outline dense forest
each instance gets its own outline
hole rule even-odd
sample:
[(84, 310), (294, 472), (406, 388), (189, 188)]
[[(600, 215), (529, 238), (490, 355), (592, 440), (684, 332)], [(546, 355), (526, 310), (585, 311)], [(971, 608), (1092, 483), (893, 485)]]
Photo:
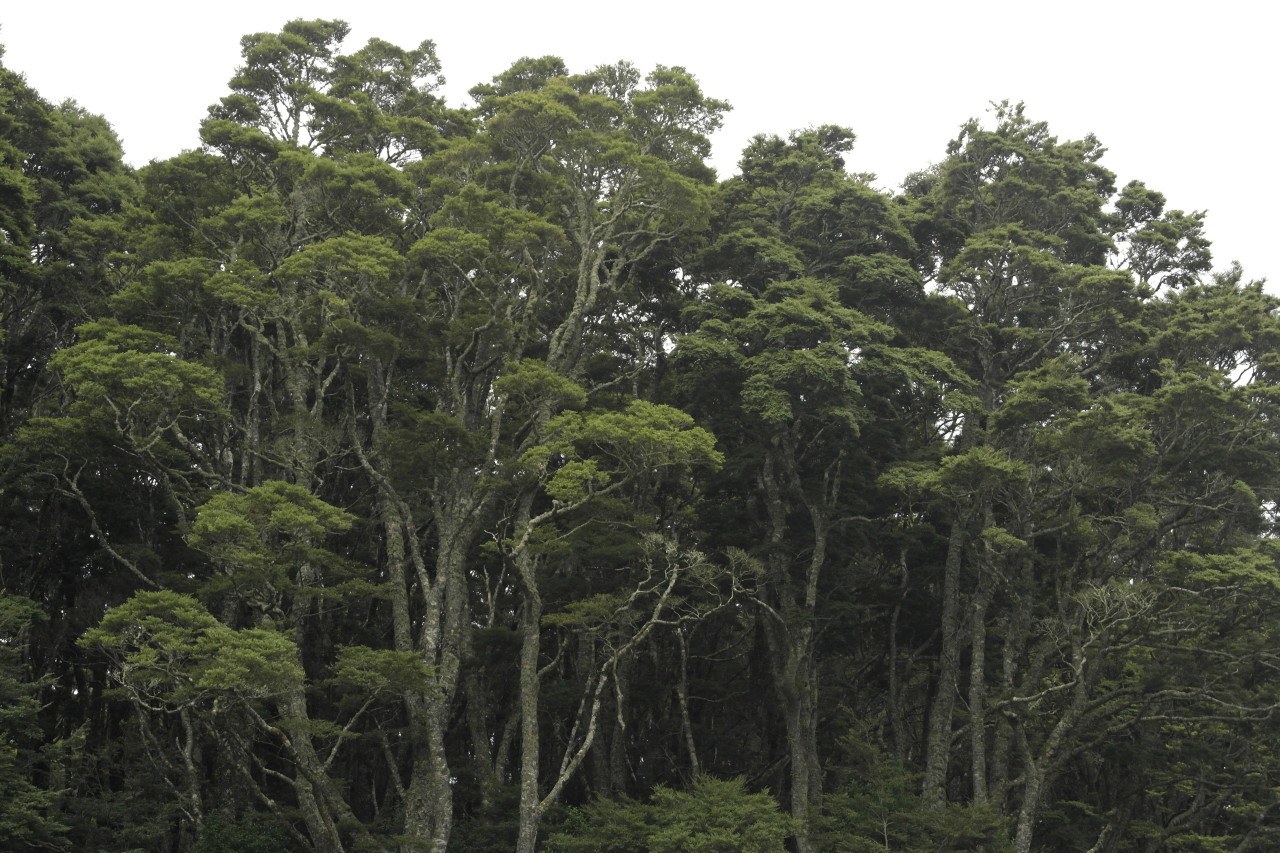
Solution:
[(854, 133), (829, 124), (751, 140), (733, 177), (716, 179), (707, 141), (727, 109), (680, 66), (643, 71), (625, 62), (578, 73), (554, 57), (521, 59), (454, 109), (436, 95), (442, 72), (431, 41), (407, 50), (377, 39), (346, 54), (342, 21), (299, 21), (242, 39), (243, 63), (200, 127), (201, 149), (130, 169), (107, 119), (42, 99), (17, 71), (0, 66), (0, 848), (12, 851), (726, 853), (913, 851), (1242, 851), (1280, 848), (1280, 541), (1275, 535), (1280, 462), (1280, 302), (1236, 267), (1214, 273), (1201, 214), (1168, 209), (1161, 193), (1107, 171), (1098, 139), (1061, 141), (1017, 104), (995, 104), (894, 193), (845, 168)]

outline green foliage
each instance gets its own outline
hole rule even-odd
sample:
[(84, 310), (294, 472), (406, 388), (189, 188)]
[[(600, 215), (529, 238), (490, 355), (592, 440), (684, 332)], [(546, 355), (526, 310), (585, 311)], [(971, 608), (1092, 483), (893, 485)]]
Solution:
[(294, 145), (304, 141), (303, 134), (311, 120), (312, 101), (328, 82), (327, 64), (349, 31), (349, 25), (342, 21), (298, 20), (288, 22), (279, 34), (259, 33), (245, 36), (241, 41), (244, 63), (230, 83), (233, 94), (222, 98), (220, 106), (210, 110), (212, 119), (251, 125), (260, 123), (263, 131), (269, 138)]
[(547, 441), (532, 448), (523, 455), (522, 462), (529, 470), (545, 470), (553, 457), (560, 461), (547, 479), (545, 490), (554, 499), (569, 505), (584, 502), (594, 494), (630, 478), (665, 470), (678, 473), (694, 468), (716, 468), (723, 462), (723, 457), (715, 448), (715, 439), (710, 432), (695, 425), (691, 416), (672, 407), (632, 399), (624, 411), (566, 412), (552, 419), (546, 427)]
[(209, 554), (233, 586), (245, 591), (257, 588), (275, 591), (291, 588), (301, 570), (340, 567), (343, 563), (334, 553), (322, 547), (325, 539), (333, 534), (348, 530), (354, 522), (353, 516), (327, 503), (300, 486), (272, 480), (239, 494), (228, 492), (215, 493), (198, 511), (189, 538), (191, 545)]
[(431, 672), (417, 653), (373, 648), (362, 646), (349, 645), (339, 648), (333, 668), (333, 681), (340, 685), (351, 686), (370, 694), (385, 693), (395, 697), (411, 691), (419, 693), (426, 693), (430, 682)]
[(1012, 850), (1007, 825), (996, 809), (988, 806), (949, 804), (941, 811), (926, 807), (919, 794), (919, 782), (915, 775), (854, 734), (848, 734), (840, 742), (842, 756), (848, 764), (840, 769), (851, 777), (850, 782), (826, 795), (819, 823), (822, 849), (837, 853), (877, 853), (882, 850), (902, 853), (1005, 853)]
[[(0, 273), (8, 280), (15, 278), (27, 266), (27, 259), (21, 248), (32, 240), (34, 226), (33, 213), (35, 191), (32, 181), (22, 173), (22, 154), (8, 138), (12, 132), (11, 127), (0, 125), (0, 131), (7, 131), (0, 139), (0, 228), (6, 237), (0, 244)], [(11, 90), (18, 78), (6, 69), (0, 69), (5, 88), (0, 90), (0, 106), (7, 107), (16, 94)]]
[(116, 678), (140, 703), (157, 709), (174, 710), (211, 701), (224, 693), (252, 699), (277, 695), (301, 682), (303, 676), (295, 643), (276, 632), (262, 629), (234, 630), (217, 621), (196, 598), (166, 591), (140, 592), (125, 603), (108, 611), (100, 623), (80, 640), (81, 646), (102, 650), (116, 663)]
[(23, 659), (29, 628), (44, 617), (36, 602), (0, 590), (0, 835), (12, 850), (65, 849), (65, 837), (68, 827), (56, 817), (55, 806), (59, 793), (39, 786), (37, 782), (37, 751), (41, 733), (37, 720), (40, 707), (36, 693), (40, 685), (30, 681)]
[(534, 413), (542, 409), (554, 413), (567, 409), (582, 409), (587, 403), (587, 392), (577, 383), (564, 376), (549, 370), (543, 362), (536, 359), (524, 359), (510, 367), (494, 384), (494, 391), (529, 413)]
[(881, 317), (896, 313), (920, 295), (920, 278), (901, 257), (912, 248), (912, 240), (897, 210), (885, 195), (868, 186), (865, 176), (851, 176), (845, 169), (844, 155), (853, 147), (854, 135), (849, 129), (829, 125), (791, 133), (786, 140), (776, 136), (756, 136), (743, 153), (740, 173), (720, 186), (716, 234), (702, 261), (716, 278), (736, 282), (758, 295), (772, 282), (809, 278), (828, 279), (839, 288), (844, 305)]
[(11, 850), (65, 849), (64, 837), (68, 827), (52, 817), (57, 798), (55, 793), (42, 790), (32, 784), (15, 747), (0, 740), (0, 797), (4, 797), (0, 809), (0, 837), (6, 838)]
[(73, 414), (104, 421), (145, 448), (156, 441), (161, 434), (180, 424), (218, 416), (222, 410), (223, 388), (217, 373), (206, 367), (183, 360), (174, 352), (178, 344), (167, 336), (107, 319), (77, 327), (80, 342), (58, 352), (50, 362), (76, 400), (70, 410)]
[(289, 848), (286, 834), (272, 816), (256, 813), (244, 814), (237, 818), (223, 813), (217, 813), (206, 818), (204, 830), (194, 849), (195, 853), (278, 853)]
[(782, 853), (791, 830), (791, 821), (778, 810), (777, 804), (767, 792), (748, 794), (741, 779), (720, 780), (704, 776), (695, 781), (688, 791), (677, 791), (661, 786), (655, 788), (648, 802), (599, 800), (571, 815), (548, 840), (545, 849), (551, 853), (708, 853)]
[(39, 705), (31, 692), (32, 686), (22, 676), (22, 654), (25, 649), (28, 633), (32, 626), (45, 618), (37, 603), (29, 599), (0, 590), (0, 677), (0, 727), (0, 731), (9, 738), (16, 734), (29, 735), (35, 733), (28, 728)]
[(549, 625), (590, 629), (614, 621), (625, 601), (621, 594), (600, 593), (588, 598), (568, 603), (563, 611), (543, 616), (543, 623)]
[(284, 294), (290, 294), (287, 284), (305, 285), (315, 289), (320, 297), (341, 302), (354, 296), (373, 290), (385, 290), (402, 275), (403, 259), (385, 241), (375, 237), (349, 234), (315, 243), (290, 256), (277, 269), (276, 274), (281, 282), (286, 284)]

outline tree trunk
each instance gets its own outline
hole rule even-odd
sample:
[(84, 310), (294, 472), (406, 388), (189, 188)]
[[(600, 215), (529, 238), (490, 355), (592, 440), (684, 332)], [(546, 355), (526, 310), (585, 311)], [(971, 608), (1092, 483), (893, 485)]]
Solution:
[(790, 774), (791, 791), (790, 811), (795, 824), (795, 840), (797, 853), (812, 853), (816, 850), (812, 838), (813, 819), (821, 797), (821, 769), (816, 746), (816, 712), (813, 694), (816, 689), (816, 675), (814, 671), (811, 643), (802, 643), (792, 650), (787, 677), (790, 681), (785, 712), (791, 769)]
[(969, 718), (970, 723), (972, 799), (974, 803), (985, 803), (988, 798), (987, 769), (986, 694), (986, 617), (991, 594), (989, 570), (980, 569), (978, 588), (972, 603), (970, 633), (970, 672), (968, 690)]
[(688, 646), (686, 634), (683, 626), (677, 626), (676, 631), (680, 652), (678, 677), (676, 683), (676, 690), (680, 713), (682, 731), (689, 762), (691, 778), (695, 780), (701, 775), (701, 768), (689, 710), (688, 673)]
[(461, 665), (461, 646), (465, 628), (466, 604), (465, 549), (470, 543), (473, 525), (449, 525), (442, 519), (434, 584), (424, 577), (419, 582), (425, 586), (425, 606), (419, 640), (419, 654), (435, 674), (432, 695), (415, 697), (408, 702), (415, 734), (414, 758), (405, 811), (406, 850), (420, 850), (424, 840), (433, 853), (446, 853), (452, 828), (453, 812), (451, 776), (446, 747), (449, 713), (458, 690)]
[(524, 595), (520, 613), (521, 645), (518, 676), (521, 740), (519, 782), (520, 788), (518, 838), (515, 853), (534, 853), (541, 816), (539, 782), (539, 710), (542, 601), (537, 576), (537, 563), (526, 547), (531, 523), (533, 493), (526, 493), (519, 503), (516, 515), (515, 529), (523, 538), (514, 555), (514, 559)]
[(540, 821), (539, 768), (539, 676), (541, 599), (536, 590), (527, 592), (522, 608), (522, 643), (520, 655), (519, 700), (521, 719), (521, 749), (520, 772), (519, 829), (516, 853), (534, 853)]
[(947, 801), (946, 790), (947, 774), (951, 751), (952, 725), (955, 701), (959, 685), (960, 652), (962, 639), (960, 629), (961, 598), (960, 583), (963, 564), (964, 530), (962, 522), (958, 517), (952, 525), (944, 569), (941, 622), (941, 644), (935, 694), (929, 710), (922, 794), (926, 807), (939, 810)]
[(338, 827), (339, 823), (354, 828), (361, 825), (343, 798), (335, 789), (311, 740), (310, 722), (303, 685), (294, 686), (278, 701), (279, 711), (288, 739), (288, 748), (297, 770), (294, 781), (299, 807), (310, 837), (317, 853), (344, 853), (345, 849)]
[(766, 630), (773, 661), (775, 685), (781, 703), (786, 726), (789, 765), (790, 813), (795, 825), (796, 853), (815, 853), (812, 838), (812, 819), (821, 799), (821, 769), (816, 747), (817, 677), (813, 653), (818, 584), (825, 559), (827, 527), (821, 508), (806, 500), (814, 538), (811, 553), (805, 565), (801, 594), (797, 596), (790, 576), (793, 568), (785, 542), (787, 530), (787, 508), (779, 479), (785, 479), (790, 492), (805, 496), (790, 459), (793, 455), (785, 437), (774, 444), (780, 453), (765, 460), (761, 475), (770, 522), (771, 577), (776, 586), (778, 605)]

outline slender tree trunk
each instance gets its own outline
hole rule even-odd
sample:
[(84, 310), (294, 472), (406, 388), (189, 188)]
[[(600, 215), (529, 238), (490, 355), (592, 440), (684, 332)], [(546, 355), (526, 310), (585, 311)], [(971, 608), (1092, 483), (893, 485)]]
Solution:
[(466, 610), (465, 550), (474, 535), (470, 524), (448, 525), (447, 520), (441, 520), (435, 582), (422, 576), (419, 583), (425, 587), (425, 604), (419, 640), (419, 655), (434, 671), (433, 695), (413, 697), (409, 703), (415, 731), (414, 762), (405, 811), (405, 833), (411, 850), (425, 842), (433, 853), (446, 853), (452, 828), (453, 810), (451, 774), (447, 753), (447, 734), (450, 709), (456, 697), (459, 683)]
[(689, 709), (688, 671), (688, 648), (687, 639), (683, 626), (677, 626), (676, 632), (680, 654), (679, 671), (676, 684), (676, 691), (680, 711), (682, 732), (689, 761), (691, 778), (695, 780), (702, 774)]
[(794, 590), (785, 540), (787, 529), (787, 508), (779, 479), (785, 479), (792, 492), (802, 491), (797, 476), (777, 456), (790, 455), (790, 448), (777, 447), (787, 443), (784, 437), (775, 445), (781, 452), (765, 460), (761, 475), (770, 522), (771, 574), (777, 589), (778, 606), (766, 632), (773, 660), (775, 685), (782, 707), (786, 728), (789, 765), (790, 813), (795, 825), (796, 853), (815, 853), (811, 835), (812, 818), (821, 797), (821, 770), (817, 755), (816, 735), (817, 674), (813, 654), (818, 583), (825, 559), (827, 529), (821, 510), (808, 503), (814, 538), (811, 555), (806, 565), (799, 597)]
[(360, 836), (365, 833), (358, 829), (361, 825), (342, 796), (336, 789), (313, 745), (309, 714), (302, 685), (295, 685), (278, 700), (279, 711), (288, 740), (289, 751), (297, 770), (294, 781), (301, 813), (317, 853), (345, 853), (338, 825), (351, 827), (353, 834)]
[(607, 796), (612, 796), (626, 792), (630, 769), (627, 754), (627, 735), (625, 727), (625, 716), (626, 708), (618, 706), (619, 697), (625, 695), (630, 681), (631, 670), (630, 661), (624, 658), (615, 665), (613, 675), (616, 680), (614, 694), (614, 711), (609, 722), (610, 735), (608, 741), (609, 786)]
[(906, 547), (899, 552), (899, 562), (901, 574), (898, 597), (891, 614), (888, 635), (888, 686), (887, 705), (894, 757), (901, 763), (905, 764), (907, 759), (907, 746), (908, 740), (906, 731), (902, 679), (900, 673), (898, 639), (898, 629), (903, 606), (909, 587), (909, 571)]
[(198, 770), (199, 756), (194, 722), (189, 708), (184, 706), (179, 713), (183, 734), (181, 750), (184, 771), (187, 805), (187, 811), (191, 819), (193, 838), (185, 833), (180, 847), (184, 850), (191, 849), (193, 841), (198, 842), (204, 831), (204, 809)]
[[(1017, 677), (1026, 652), (1031, 624), (1031, 604), (1033, 599), (1034, 561), (1024, 556), (1013, 579), (1011, 594), (1012, 604), (1003, 620), (1003, 644), (1001, 658), (1000, 695), (1005, 698), (1014, 696)], [(1010, 786), (1009, 765), (1014, 736), (1012, 723), (1002, 714), (995, 722), (990, 768), (989, 789), (1002, 805)]]
[(962, 521), (958, 517), (952, 525), (944, 569), (941, 622), (941, 644), (935, 693), (929, 712), (925, 746), (926, 750), (922, 794), (926, 807), (940, 810), (946, 803), (947, 770), (951, 755), (952, 725), (955, 702), (959, 685), (961, 639), (961, 577), (963, 562), (964, 534)]
[[(521, 645), (518, 675), (521, 740), (519, 781), (520, 789), (518, 837), (515, 853), (534, 853), (541, 816), (539, 782), (539, 710), (542, 601), (538, 582), (536, 561), (526, 547), (518, 547), (514, 557), (524, 596), (521, 608)], [(527, 539), (532, 511), (533, 493), (526, 493), (519, 502), (514, 528)]]
[(262, 343), (255, 329), (250, 331), (250, 352), (251, 388), (248, 398), (244, 435), (244, 441), (241, 451), (239, 484), (243, 487), (253, 487), (259, 484), (261, 479), (259, 474), (260, 462), (258, 455), (261, 449), (261, 406), (263, 369), (262, 364)]
[(540, 821), (539, 762), (539, 677), (541, 598), (536, 591), (527, 593), (522, 608), (522, 643), (520, 655), (519, 696), (521, 727), (519, 829), (516, 853), (534, 853)]
[(977, 591), (972, 602), (970, 633), (970, 669), (968, 694), (970, 729), (972, 798), (975, 803), (985, 803), (988, 798), (987, 767), (987, 728), (986, 709), (987, 704), (986, 677), (986, 625), (987, 611), (991, 595), (989, 571), (981, 568)]
[(1064, 742), (1074, 729), (1087, 704), (1088, 696), (1085, 667), (1086, 663), (1083, 647), (1077, 642), (1073, 642), (1073, 666), (1076, 683), (1071, 692), (1070, 704), (1066, 707), (1038, 750), (1032, 749), (1025, 735), (1025, 727), (1020, 733), (1019, 741), (1023, 754), (1023, 795), (1016, 821), (1015, 842), (1014, 846), (1016, 853), (1031, 853), (1035, 825), (1041, 813), (1044, 795), (1061, 764), (1060, 750)]
[(791, 784), (790, 811), (795, 824), (795, 837), (797, 853), (812, 853), (816, 850), (812, 838), (813, 818), (821, 796), (820, 774), (821, 770), (816, 747), (816, 711), (812, 694), (816, 688), (816, 675), (814, 671), (811, 642), (801, 642), (792, 651), (787, 677), (791, 682), (785, 715), (791, 768), (790, 777)]

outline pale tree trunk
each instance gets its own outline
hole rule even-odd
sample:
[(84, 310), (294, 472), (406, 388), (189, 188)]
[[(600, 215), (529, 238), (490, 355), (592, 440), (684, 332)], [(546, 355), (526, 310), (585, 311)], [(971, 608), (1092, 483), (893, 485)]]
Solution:
[[(609, 781), (606, 796), (615, 796), (625, 793), (630, 768), (627, 753), (627, 738), (625, 719), (626, 706), (621, 701), (629, 686), (631, 674), (631, 659), (621, 659), (613, 669), (615, 711), (609, 718), (607, 751), (609, 774)], [(605, 747), (603, 743), (594, 751), (604, 751)], [(605, 739), (602, 731), (600, 739)]]
[[(520, 656), (520, 692), (521, 738), (519, 828), (516, 853), (535, 853), (539, 826), (547, 811), (557, 803), (565, 785), (578, 771), (597, 739), (605, 688), (616, 675), (620, 663), (633, 653), (661, 622), (682, 572), (679, 555), (665, 566), (663, 577), (651, 570), (648, 575), (649, 584), (641, 583), (632, 592), (623, 608), (633, 608), (652, 595), (652, 605), (644, 605), (649, 614), (629, 636), (616, 637), (617, 644), (600, 659), (594, 672), (589, 673), (577, 712), (555, 771), (549, 775), (545, 787), (540, 776), (539, 711), (541, 634), (540, 627), (543, 603), (536, 585), (536, 561), (528, 551), (529, 534), (550, 515), (529, 518), (530, 499), (522, 503), (517, 515), (524, 531), (516, 545), (514, 554), (522, 584), (533, 584), (532, 595), (527, 591), (522, 610), (522, 646)], [(615, 701), (622, 702), (621, 691), (615, 691)]]
[[(899, 552), (898, 560), (901, 576), (898, 596), (891, 613), (888, 635), (888, 689), (887, 702), (894, 757), (901, 764), (906, 764), (908, 739), (906, 728), (906, 714), (904, 709), (903, 694), (901, 653), (898, 646), (898, 631), (904, 604), (909, 590), (909, 570), (906, 547)], [(906, 663), (907, 669), (915, 655), (909, 655)]]
[(404, 828), (406, 840), (401, 849), (405, 852), (427, 850), (442, 853), (447, 850), (449, 837), (452, 829), (452, 794), (449, 784), (449, 768), (440, 733), (447, 725), (447, 716), (439, 703), (424, 701), (416, 697), (410, 701), (414, 717), (425, 733), (415, 741), (412, 754), (413, 766), (409, 783), (406, 787)]
[(539, 780), (540, 745), (539, 740), (539, 725), (541, 626), (543, 606), (537, 575), (537, 563), (527, 546), (532, 529), (532, 512), (533, 492), (527, 491), (518, 504), (514, 528), (520, 532), (521, 540), (513, 557), (524, 595), (520, 613), (521, 646), (519, 660), (520, 759), (519, 782), (520, 790), (517, 853), (534, 853), (541, 818)]
[(689, 710), (688, 671), (688, 646), (686, 634), (683, 626), (677, 626), (676, 632), (680, 653), (679, 672), (676, 685), (677, 698), (680, 711), (682, 730), (689, 761), (691, 778), (695, 780), (701, 775), (701, 768)]
[[(410, 738), (409, 750), (411, 765), (404, 789), (403, 853), (446, 853), (453, 823), (453, 800), (446, 744), (450, 710), (456, 700), (462, 676), (461, 665), (468, 626), (466, 557), (481, 526), (488, 504), (475, 496), (475, 471), (466, 470), (445, 471), (433, 485), (431, 496), (436, 546), (434, 563), (430, 568), (416, 531), (422, 524), (404, 496), (397, 491), (383, 461), (368, 452), (352, 418), (351, 434), (362, 466), (378, 489), (377, 503), (385, 537), (385, 562), (391, 589), (393, 641), (397, 651), (414, 651), (433, 674), (429, 691), (407, 690), (403, 697)], [(373, 359), (369, 367), (369, 410), (372, 445), (376, 450), (386, 430), (392, 366)], [(414, 587), (422, 598), (420, 624), (415, 630), (411, 616)]]
[(812, 647), (805, 637), (790, 653), (785, 677), (792, 682), (787, 689), (785, 716), (789, 744), (791, 792), (790, 811), (795, 824), (795, 837), (797, 853), (813, 853), (816, 849), (812, 837), (813, 819), (821, 799), (821, 768), (816, 747), (816, 711), (814, 697), (817, 679), (812, 662)]
[(450, 524), (441, 519), (435, 581), (426, 590), (426, 603), (419, 641), (419, 655), (433, 670), (433, 695), (416, 698), (411, 707), (419, 723), (421, 734), (415, 741), (413, 771), (407, 790), (405, 826), (410, 848), (425, 841), (434, 853), (446, 853), (452, 828), (453, 812), (451, 774), (446, 751), (449, 714), (460, 684), (462, 651), (466, 628), (466, 588), (465, 565), (466, 550), (474, 537), (476, 524), (473, 517)]
[[(415, 651), (433, 674), (432, 692), (407, 689), (402, 698), (411, 736), (409, 746), (411, 765), (404, 791), (403, 853), (418, 853), (425, 849), (440, 853), (447, 849), (453, 811), (450, 770), (445, 749), (448, 711), (457, 689), (465, 608), (459, 589), (465, 591), (464, 558), (475, 524), (466, 524), (472, 505), (466, 487), (449, 489), (451, 500), (440, 500), (452, 512), (440, 513), (437, 519), (437, 550), (433, 580), (416, 534), (414, 512), (393, 485), (385, 464), (369, 453), (352, 417), (349, 431), (362, 466), (377, 488), (377, 505), (385, 539), (384, 558), (389, 581), (393, 644), (398, 651)], [(377, 449), (386, 430), (392, 366), (375, 359), (369, 364), (369, 411), (371, 448)], [(421, 625), (415, 632), (411, 618), (413, 586), (423, 598)]]
[(1026, 733), (1026, 728), (1019, 719), (1015, 724), (1018, 745), (1022, 754), (1023, 778), (1022, 800), (1016, 817), (1014, 847), (1016, 853), (1031, 853), (1035, 826), (1043, 807), (1044, 796), (1062, 763), (1064, 745), (1084, 713), (1089, 701), (1087, 662), (1084, 646), (1078, 637), (1072, 637), (1071, 672), (1075, 684), (1071, 687), (1069, 702), (1038, 749), (1032, 747)]
[[(189, 815), (194, 833), (194, 839), (198, 841), (204, 833), (204, 812), (198, 765), (200, 760), (195, 732), (195, 726), (189, 707), (183, 707), (179, 713), (183, 734), (181, 749), (185, 783), (185, 792), (187, 803), (185, 810)], [(181, 845), (183, 849), (191, 849), (191, 837), (184, 833)]]
[(287, 687), (274, 701), (281, 724), (277, 728), (266, 721), (247, 702), (243, 705), (262, 733), (278, 738), (293, 764), (296, 773), (289, 780), (297, 798), (298, 808), (313, 848), (320, 853), (346, 853), (339, 826), (349, 828), (356, 849), (372, 849), (373, 841), (348, 804), (329, 773), (326, 761), (318, 754), (312, 741), (312, 724), (306, 702), (304, 685), (298, 683)]
[(540, 594), (527, 592), (522, 607), (522, 642), (520, 654), (519, 691), (521, 742), (519, 781), (520, 787), (519, 816), (519, 830), (516, 853), (532, 853), (536, 848), (537, 835), (541, 819), (539, 780), (540, 747), (539, 742), (539, 687), (540, 625), (542, 606)]
[(766, 622), (766, 636), (773, 661), (773, 678), (783, 713), (787, 740), (789, 796), (789, 811), (794, 822), (797, 853), (814, 853), (811, 837), (811, 817), (820, 795), (820, 770), (816, 747), (816, 721), (812, 698), (816, 682), (812, 659), (812, 635), (810, 629), (788, 623), (780, 612), (770, 609), (770, 618)]
[(261, 479), (259, 474), (260, 464), (259, 455), (262, 446), (261, 433), (263, 382), (262, 350), (263, 344), (256, 330), (250, 328), (250, 354), (251, 388), (248, 399), (244, 428), (244, 440), (240, 455), (239, 484), (243, 487), (251, 487), (259, 485)]
[(1069, 712), (1061, 717), (1040, 749), (1038, 755), (1032, 755), (1030, 750), (1025, 750), (1023, 766), (1024, 783), (1022, 800), (1016, 820), (1015, 853), (1031, 853), (1035, 825), (1042, 809), (1043, 795), (1057, 767), (1057, 752), (1063, 740), (1074, 726), (1076, 714)]

